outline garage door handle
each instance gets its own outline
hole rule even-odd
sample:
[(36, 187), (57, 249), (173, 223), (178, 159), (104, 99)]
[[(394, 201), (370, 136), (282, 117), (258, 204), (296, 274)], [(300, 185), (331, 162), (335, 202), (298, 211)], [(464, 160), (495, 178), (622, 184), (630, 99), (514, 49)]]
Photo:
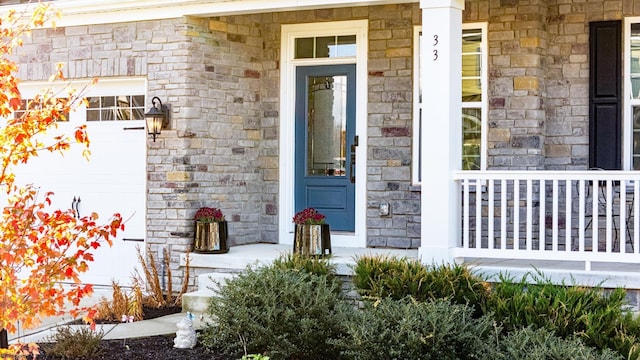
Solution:
[(121, 240), (125, 241), (138, 242), (144, 242), (144, 239), (142, 238), (124, 238)]
[(77, 197), (77, 199), (74, 195), (72, 203), (72, 208), (74, 215), (75, 218), (80, 218), (79, 205), (81, 201), (80, 197)]
[(139, 126), (141, 127), (125, 127), (122, 129), (126, 131), (129, 130), (143, 130), (146, 128), (143, 126)]

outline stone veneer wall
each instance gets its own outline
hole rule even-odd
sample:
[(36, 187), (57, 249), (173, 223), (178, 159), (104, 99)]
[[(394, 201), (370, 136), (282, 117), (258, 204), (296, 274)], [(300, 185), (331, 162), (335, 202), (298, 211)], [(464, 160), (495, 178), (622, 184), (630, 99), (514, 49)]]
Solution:
[(545, 158), (544, 150), (546, 131), (544, 102), (545, 94), (545, 80), (546, 24), (546, 1), (535, 1), (502, 0), (498, 1), (469, 1), (464, 14), (464, 22), (488, 21), (489, 81), (488, 88), (489, 98), (488, 141), (488, 169), (515, 169), (538, 170), (543, 169)]
[(490, 169), (508, 169), (585, 170), (588, 166), (588, 143), (589, 111), (588, 102), (589, 80), (589, 22), (621, 19), (625, 16), (640, 16), (640, 4), (631, 0), (586, 1), (578, 0), (561, 1), (555, 0), (471, 0), (466, 2), (464, 21), (486, 21), (489, 25), (489, 108), (488, 157)]

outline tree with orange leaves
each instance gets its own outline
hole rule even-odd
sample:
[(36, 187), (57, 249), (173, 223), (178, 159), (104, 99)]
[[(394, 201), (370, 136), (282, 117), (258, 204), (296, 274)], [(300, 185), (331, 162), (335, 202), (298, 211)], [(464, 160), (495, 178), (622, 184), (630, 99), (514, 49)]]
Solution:
[[(15, 169), (43, 151), (62, 153), (75, 143), (85, 147), (84, 155), (88, 156), (89, 140), (84, 126), (77, 127), (72, 138), (64, 134), (55, 134), (57, 123), (82, 102), (82, 93), (68, 89), (59, 94), (48, 88), (27, 102), (23, 101), (18, 88), (17, 65), (9, 59), (16, 48), (22, 44), (21, 38), (29, 33), (33, 28), (41, 26), (49, 19), (59, 14), (48, 4), (38, 4), (29, 16), (12, 12), (0, 17), (0, 117), (6, 119), (0, 127), (0, 188), (6, 192), (8, 199), (0, 216), (0, 328), (15, 333), (18, 321), (25, 328), (32, 328), (38, 325), (40, 317), (67, 314), (76, 317), (82, 315), (85, 320), (91, 321), (94, 312), (92, 308), (82, 307), (80, 301), (92, 293), (91, 285), (80, 283), (79, 275), (87, 270), (95, 250), (106, 243), (110, 245), (117, 232), (125, 228), (120, 214), (114, 214), (107, 224), (98, 225), (96, 213), (78, 219), (72, 210), (50, 210), (52, 193), (40, 194), (34, 186), (18, 187), (15, 177)], [(25, 351), (20, 345), (0, 350), (0, 356)], [(65, 81), (60, 64), (56, 73), (50, 79), (50, 83)], [(63, 286), (62, 282), (72, 282), (75, 286)], [(18, 111), (19, 116), (11, 116)]]

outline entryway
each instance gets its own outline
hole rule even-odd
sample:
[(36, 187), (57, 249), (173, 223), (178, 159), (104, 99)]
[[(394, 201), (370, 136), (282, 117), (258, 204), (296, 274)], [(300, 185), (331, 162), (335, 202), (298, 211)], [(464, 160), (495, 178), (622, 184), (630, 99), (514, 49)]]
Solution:
[(367, 229), (366, 225), (367, 135), (367, 88), (368, 20), (363, 20), (282, 25), (280, 79), (279, 190), (279, 243), (284, 244), (293, 244), (293, 217), (296, 212), (308, 207), (313, 207), (327, 216), (331, 229), (332, 247), (366, 247)]

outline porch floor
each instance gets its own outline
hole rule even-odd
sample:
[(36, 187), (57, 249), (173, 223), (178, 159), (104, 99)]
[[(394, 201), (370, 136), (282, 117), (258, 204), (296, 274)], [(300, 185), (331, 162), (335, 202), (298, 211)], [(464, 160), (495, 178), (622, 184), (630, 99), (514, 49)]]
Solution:
[[(209, 268), (213, 271), (223, 271), (234, 272), (244, 270), (248, 265), (255, 264), (268, 264), (282, 255), (292, 251), (292, 245), (284, 244), (272, 244), (260, 243), (256, 244), (252, 244), (231, 246), (229, 252), (224, 254), (212, 254), (190, 253), (190, 267), (195, 268)], [(360, 256), (367, 255), (384, 255), (417, 259), (419, 254), (417, 249), (360, 248), (340, 247), (332, 247), (332, 255), (330, 258), (330, 263), (335, 264), (338, 275), (348, 275), (352, 274), (352, 266), (355, 265), (355, 259)], [(186, 264), (185, 259), (183, 254), (180, 261), (182, 267)]]

